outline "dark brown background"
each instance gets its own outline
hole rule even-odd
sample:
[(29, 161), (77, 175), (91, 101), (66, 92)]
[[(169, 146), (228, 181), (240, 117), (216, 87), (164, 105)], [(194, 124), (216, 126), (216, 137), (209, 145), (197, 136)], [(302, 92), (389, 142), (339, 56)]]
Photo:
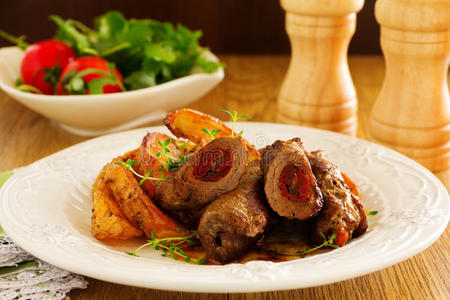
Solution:
[[(121, 11), (127, 18), (152, 18), (162, 21), (179, 22), (193, 29), (201, 29), (205, 33), (200, 44), (210, 47), (213, 52), (224, 54), (266, 54), (289, 53), (289, 43), (284, 28), (284, 14), (278, 0), (139, 0), (5, 0), (0, 0), (0, 28), (16, 36), (26, 34), (29, 43), (51, 37), (55, 31), (55, 25), (46, 18), (51, 14), (57, 14), (65, 18), (73, 18), (91, 26), (94, 17), (109, 10), (115, 9)], [(358, 15), (357, 29), (350, 46), (349, 52), (353, 54), (367, 54), (380, 53), (379, 42), (379, 27), (375, 20), (373, 11), (375, 0), (366, 0), (364, 7)], [(10, 45), (4, 41), (0, 41), (0, 46)]]

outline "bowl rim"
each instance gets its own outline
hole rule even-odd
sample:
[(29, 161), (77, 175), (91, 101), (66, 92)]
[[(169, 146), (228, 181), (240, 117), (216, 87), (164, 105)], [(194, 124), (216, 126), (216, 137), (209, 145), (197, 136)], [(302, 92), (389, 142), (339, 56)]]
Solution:
[[(106, 101), (117, 100), (129, 96), (131, 97), (140, 94), (159, 91), (192, 79), (211, 78), (217, 77), (217, 79), (222, 80), (224, 76), (224, 70), (223, 66), (219, 66), (219, 69), (213, 73), (197, 73), (184, 76), (150, 87), (134, 90), (106, 94), (84, 95), (57, 95), (35, 94), (21, 91), (11, 86), (11, 85), (0, 79), (0, 88), (9, 94), (20, 97), (24, 97), (33, 100), (38, 100), (48, 102), (55, 102), (70, 101), (74, 100), (79, 101), (88, 102), (92, 100), (101, 101)], [(215, 61), (219, 61), (219, 59), (215, 54), (208, 50), (204, 53)], [(9, 46), (7, 47), (0, 47), (0, 53), (4, 51), (8, 51), (19, 48), (15, 46)], [(0, 57), (0, 62), (2, 61)]]

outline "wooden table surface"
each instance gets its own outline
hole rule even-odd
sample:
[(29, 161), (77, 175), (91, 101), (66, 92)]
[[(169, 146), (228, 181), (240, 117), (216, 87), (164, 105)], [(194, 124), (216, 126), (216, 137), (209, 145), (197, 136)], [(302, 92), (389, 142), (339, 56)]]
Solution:
[[(448, 227), (445, 233), (428, 249), (412, 258), (393, 266), (371, 274), (329, 285), (295, 290), (263, 293), (239, 294), (196, 294), (145, 289), (119, 285), (88, 278), (89, 286), (86, 290), (74, 290), (68, 295), (73, 299), (262, 299), (320, 299), (324, 298), (339, 299), (450, 299), (449, 268), (449, 232)], [(194, 103), (190, 107), (218, 116), (220, 109), (238, 110), (240, 114), (251, 115), (253, 121), (274, 122), (277, 95), (289, 62), (289, 56), (222, 56), (221, 58), (227, 65), (225, 80), (210, 93)], [(33, 112), (0, 92), (0, 172), (29, 164), (38, 159), (87, 139), (65, 132), (53, 122)], [(384, 77), (384, 63), (382, 57), (366, 56), (356, 56), (348, 58), (351, 72), (357, 90), (359, 102), (359, 122), (358, 137), (366, 138), (369, 113), (379, 91)], [(445, 170), (436, 174), (450, 191), (450, 170)]]

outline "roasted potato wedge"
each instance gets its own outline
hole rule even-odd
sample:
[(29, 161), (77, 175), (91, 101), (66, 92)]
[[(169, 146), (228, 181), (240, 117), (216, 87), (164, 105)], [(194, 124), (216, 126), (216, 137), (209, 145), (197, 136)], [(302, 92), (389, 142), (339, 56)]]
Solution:
[(105, 181), (111, 191), (111, 193), (116, 200), (122, 212), (133, 225), (143, 230), (146, 235), (150, 237), (153, 231), (157, 238), (171, 237), (187, 235), (188, 231), (181, 225), (169, 217), (164, 213), (154, 204), (149, 196), (142, 190), (133, 174), (123, 166), (116, 164), (116, 162), (125, 161), (122, 157), (118, 157), (106, 166), (105, 175)]
[[(159, 155), (157, 154), (163, 150), (159, 143), (163, 143), (169, 139), (170, 139), (170, 143), (166, 147), (171, 151), (167, 154), (175, 161), (182, 155), (186, 157), (195, 152), (197, 145), (187, 141), (173, 139), (165, 134), (157, 132), (153, 132), (151, 133), (147, 133), (142, 142), (140, 148), (139, 158), (138, 158), (141, 174), (146, 174), (151, 170), (153, 170), (152, 176), (161, 178), (169, 175), (169, 171), (163, 170), (167, 164), (168, 157), (164, 155)], [(151, 199), (156, 191), (155, 182), (149, 181), (145, 181), (141, 187)]]
[[(139, 160), (139, 170), (141, 174), (147, 174), (151, 170), (153, 170), (152, 176), (159, 177), (168, 176), (169, 172), (165, 170), (161, 171), (163, 167), (167, 162), (167, 158), (163, 156), (157, 156), (157, 153), (162, 150), (158, 142), (164, 143), (170, 137), (162, 133), (153, 132), (155, 133), (149, 133), (144, 137), (140, 147)], [(154, 196), (156, 189), (155, 183), (147, 179), (141, 186), (144, 191), (150, 198)], [(172, 142), (168, 146), (168, 147), (172, 153), (175, 152), (178, 154), (178, 150)]]
[[(174, 158), (179, 157), (181, 153), (175, 143), (175, 140), (169, 136), (163, 133), (155, 132), (147, 133), (142, 142), (140, 149), (140, 157), (147, 156), (152, 156), (156, 158), (162, 166), (167, 163), (167, 157), (163, 155), (158, 156), (157, 153), (163, 150), (158, 142), (163, 143), (168, 139), (170, 139), (170, 143), (166, 146), (170, 151), (169, 155)], [(146, 162), (145, 161), (140, 163)]]
[[(180, 109), (168, 114), (164, 120), (164, 123), (173, 134), (178, 137), (187, 139), (201, 146), (205, 145), (211, 141), (211, 137), (203, 131), (203, 129), (212, 130), (221, 130), (215, 137), (227, 136), (231, 136), (232, 130), (220, 120), (209, 115), (190, 109)], [(248, 141), (244, 140), (247, 149), (249, 153), (249, 161), (252, 161), (256, 159), (260, 159), (260, 152), (252, 145)]]
[(185, 138), (201, 146), (203, 146), (210, 142), (211, 139), (209, 135), (202, 131), (203, 128), (210, 130), (215, 129), (219, 129), (222, 131), (217, 134), (217, 137), (222, 136), (227, 136), (231, 135), (231, 129), (218, 119), (206, 114), (190, 109), (180, 109), (168, 114), (164, 120), (164, 123), (175, 136)]
[(104, 180), (104, 176), (106, 167), (105, 166), (94, 183), (92, 195), (93, 199), (93, 206), (91, 220), (91, 231), (94, 237), (100, 240), (123, 240), (143, 235), (142, 231), (130, 224), (130, 223), (122, 213), (116, 201), (111, 194)]

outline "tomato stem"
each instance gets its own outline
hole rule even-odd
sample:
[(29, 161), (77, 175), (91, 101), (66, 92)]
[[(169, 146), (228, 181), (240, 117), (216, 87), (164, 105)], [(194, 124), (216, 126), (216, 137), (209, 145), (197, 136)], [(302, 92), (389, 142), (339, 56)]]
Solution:
[(17, 45), (20, 49), (25, 50), (29, 45), (28, 43), (24, 41), (21, 37), (15, 37), (1, 30), (0, 31), (0, 37), (1, 37)]

